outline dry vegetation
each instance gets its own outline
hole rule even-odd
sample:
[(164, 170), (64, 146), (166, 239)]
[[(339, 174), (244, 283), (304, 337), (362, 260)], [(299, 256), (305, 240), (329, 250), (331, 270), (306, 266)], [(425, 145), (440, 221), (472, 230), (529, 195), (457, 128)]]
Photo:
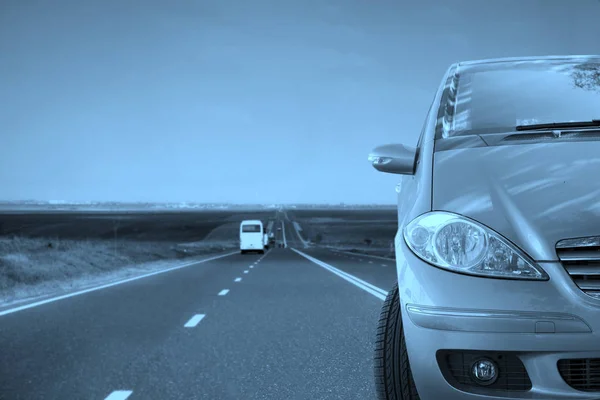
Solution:
[[(243, 216), (237, 215), (217, 221), (205, 221), (206, 217), (197, 220), (192, 216), (161, 216), (155, 221), (148, 218), (134, 221), (125, 226), (120, 227), (118, 239), (106, 238), (103, 232), (111, 226), (112, 221), (99, 218), (93, 222), (89, 219), (72, 219), (66, 229), (61, 227), (62, 216), (46, 216), (47, 222), (35, 220), (33, 229), (15, 219), (14, 229), (25, 226), (29, 234), (36, 233), (32, 237), (18, 236), (0, 236), (0, 305), (10, 303), (23, 299), (78, 289), (174, 266), (173, 260), (192, 259), (198, 256), (238, 249), (239, 221)], [(294, 216), (298, 223), (302, 237), (315, 244), (388, 257), (394, 254), (389, 250), (397, 228), (394, 212), (379, 212), (374, 219), (371, 212), (338, 212), (337, 218), (331, 210), (325, 210), (322, 217), (315, 216), (313, 211)], [(49, 231), (51, 227), (57, 232), (68, 232), (71, 238), (80, 235), (102, 234), (105, 238), (83, 240), (49, 237), (38, 237), (44, 228)], [(152, 238), (166, 237), (185, 242), (186, 235), (193, 242), (182, 243), (159, 241), (150, 241), (149, 232)], [(205, 235), (201, 235), (203, 228), (209, 232)], [(203, 237), (200, 241), (191, 237)]]
[(10, 238), (0, 238), (0, 303), (10, 302), (24, 297), (37, 296), (62, 290), (76, 289), (92, 282), (100, 282), (130, 276), (139, 273), (168, 267), (169, 263), (163, 261), (189, 258), (209, 253), (217, 253), (237, 247), (237, 241), (219, 239), (215, 236), (217, 240), (179, 245), (173, 243), (100, 240), (77, 240), (29, 238), (16, 237)]
[(298, 222), (302, 229), (301, 234), (306, 239), (317, 245), (386, 257), (393, 257), (393, 243), (397, 228), (397, 222), (393, 220), (389, 221), (374, 221), (352, 220), (341, 218), (304, 218)]

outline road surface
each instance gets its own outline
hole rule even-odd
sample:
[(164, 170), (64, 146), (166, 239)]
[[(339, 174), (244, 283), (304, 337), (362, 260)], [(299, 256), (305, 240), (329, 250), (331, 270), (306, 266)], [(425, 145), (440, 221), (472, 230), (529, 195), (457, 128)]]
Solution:
[(0, 310), (0, 399), (12, 400), (27, 399), (211, 399), (373, 399), (375, 395), (372, 374), (373, 339), (382, 298), (395, 282), (394, 261), (306, 247), (283, 212), (278, 212), (274, 224), (278, 240), (287, 243), (285, 248), (275, 247), (264, 254), (232, 254), (163, 273), (16, 310)]

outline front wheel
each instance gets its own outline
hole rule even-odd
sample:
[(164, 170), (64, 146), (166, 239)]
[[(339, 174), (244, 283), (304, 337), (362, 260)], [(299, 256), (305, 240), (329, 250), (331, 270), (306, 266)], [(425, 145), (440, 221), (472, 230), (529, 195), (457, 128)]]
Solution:
[(388, 293), (381, 310), (376, 336), (374, 359), (374, 373), (377, 396), (378, 400), (420, 400), (413, 378), (409, 362), (403, 329), (401, 314), (398, 284), (396, 284)]

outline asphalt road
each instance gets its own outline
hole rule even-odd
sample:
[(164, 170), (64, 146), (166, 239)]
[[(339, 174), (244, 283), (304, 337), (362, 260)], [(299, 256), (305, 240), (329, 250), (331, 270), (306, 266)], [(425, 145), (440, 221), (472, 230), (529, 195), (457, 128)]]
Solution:
[(273, 248), (263, 255), (235, 253), (216, 259), (15, 311), (0, 310), (0, 399), (160, 399), (374, 399), (375, 395), (372, 374), (372, 348), (377, 319), (384, 295), (395, 281), (394, 261), (305, 247), (285, 214), (280, 211), (274, 224), (278, 241), (285, 242), (286, 248)]

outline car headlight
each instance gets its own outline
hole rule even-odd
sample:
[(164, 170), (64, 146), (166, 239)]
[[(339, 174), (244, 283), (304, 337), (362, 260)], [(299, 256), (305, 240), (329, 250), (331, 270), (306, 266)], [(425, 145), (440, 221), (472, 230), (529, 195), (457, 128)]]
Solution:
[(515, 246), (492, 230), (465, 217), (452, 213), (435, 211), (421, 215), (409, 223), (404, 230), (404, 237), (408, 246), (418, 257), (435, 266), (457, 272), (486, 277), (537, 280), (549, 280), (548, 275)]

